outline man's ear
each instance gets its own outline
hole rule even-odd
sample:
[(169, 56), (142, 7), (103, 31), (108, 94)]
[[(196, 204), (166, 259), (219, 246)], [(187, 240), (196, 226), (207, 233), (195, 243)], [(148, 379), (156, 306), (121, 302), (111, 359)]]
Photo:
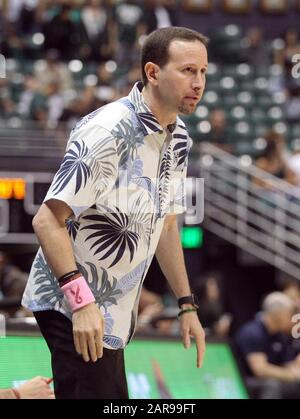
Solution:
[(156, 64), (152, 62), (147, 62), (144, 67), (146, 75), (148, 79), (148, 80), (152, 85), (157, 86), (158, 82), (159, 66)]

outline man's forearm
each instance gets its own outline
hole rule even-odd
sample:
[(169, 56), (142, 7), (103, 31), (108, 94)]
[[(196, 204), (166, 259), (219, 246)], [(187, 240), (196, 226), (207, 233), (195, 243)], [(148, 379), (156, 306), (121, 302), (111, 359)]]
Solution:
[(184, 257), (181, 243), (178, 228), (176, 217), (175, 217), (173, 222), (168, 226), (164, 226), (156, 251), (156, 256), (160, 266), (174, 293), (177, 298), (191, 294), (188, 278), (184, 261)]
[(66, 273), (77, 269), (73, 252), (71, 241), (65, 225), (59, 222), (54, 216), (50, 209), (44, 208), (44, 212), (37, 218), (33, 224), (34, 230), (37, 236), (45, 257), (55, 276), (58, 278)]
[(272, 378), (290, 382), (295, 380), (291, 370), (289, 368), (275, 365), (273, 364), (267, 363), (267, 364), (262, 367), (261, 367), (256, 371), (254, 371), (255, 375), (260, 378)]

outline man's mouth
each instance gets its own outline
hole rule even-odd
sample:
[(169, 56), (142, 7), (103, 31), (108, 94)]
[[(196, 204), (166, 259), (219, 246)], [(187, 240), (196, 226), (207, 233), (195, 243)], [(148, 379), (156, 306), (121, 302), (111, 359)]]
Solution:
[(193, 101), (198, 101), (201, 99), (198, 97), (186, 96), (185, 99)]

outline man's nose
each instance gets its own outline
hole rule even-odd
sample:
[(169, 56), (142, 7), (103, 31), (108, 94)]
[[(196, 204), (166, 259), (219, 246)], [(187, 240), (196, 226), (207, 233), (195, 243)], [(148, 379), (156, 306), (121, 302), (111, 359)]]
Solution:
[(197, 76), (193, 82), (193, 86), (192, 86), (194, 91), (199, 91), (203, 89), (204, 87), (204, 81), (202, 75), (198, 76)]

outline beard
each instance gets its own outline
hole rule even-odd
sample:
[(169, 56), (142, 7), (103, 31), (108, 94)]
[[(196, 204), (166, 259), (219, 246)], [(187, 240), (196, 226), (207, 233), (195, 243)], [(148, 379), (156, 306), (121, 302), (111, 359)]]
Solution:
[(186, 115), (194, 113), (198, 104), (199, 103), (191, 104), (187, 104), (187, 103), (183, 101), (179, 104), (178, 109), (179, 113), (182, 114)]

